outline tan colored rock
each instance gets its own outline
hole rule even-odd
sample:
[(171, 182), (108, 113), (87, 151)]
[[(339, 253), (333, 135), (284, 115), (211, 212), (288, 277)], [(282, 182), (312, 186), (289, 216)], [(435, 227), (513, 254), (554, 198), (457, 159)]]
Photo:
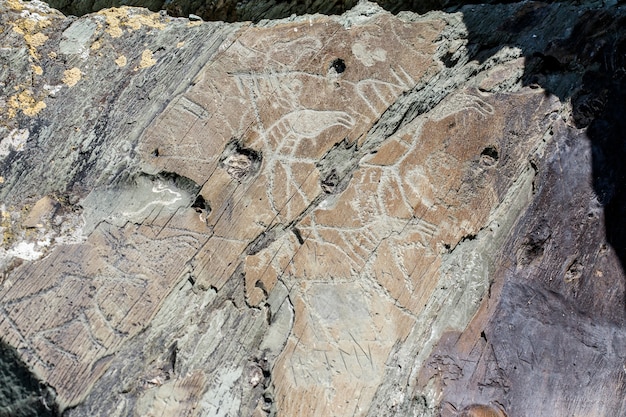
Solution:
[[(86, 415), (297, 416), (433, 415), (441, 410), (446, 384), (459, 386), (464, 372), (441, 354), (453, 348), (480, 362), (474, 347), (491, 348), (486, 340), (475, 341), (485, 317), (473, 322), (470, 336), (463, 332), (473, 318), (498, 310), (496, 304), (484, 305), (487, 293), (497, 298), (503, 282), (492, 287), (495, 265), (502, 271), (514, 260), (533, 268), (533, 249), (504, 253), (504, 243), (536, 193), (537, 161), (544, 160), (562, 103), (541, 88), (521, 87), (526, 59), (519, 48), (506, 46), (484, 61), (470, 60), (469, 35), (461, 14), (391, 15), (366, 2), (342, 17), (309, 16), (256, 25), (189, 22), (130, 8), (113, 9), (71, 21), (50, 11), (45, 24), (25, 24), (38, 3), (14, 1), (3, 6), (1, 18), (17, 30), (0, 38), (11, 45), (11, 63), (31, 59), (21, 79), (14, 69), (6, 84), (12, 95), (5, 100), (1, 173), (3, 247), (0, 251), (0, 334), (38, 378), (55, 389), (58, 405), (71, 417)], [(499, 406), (485, 406), (492, 399), (454, 391), (449, 415), (505, 415)], [(563, 282), (574, 287), (584, 280), (584, 259), (571, 254), (562, 265)], [(513, 307), (503, 304), (503, 315), (515, 316)], [(25, 108), (38, 102), (44, 103), (33, 112)]]
[[(292, 335), (278, 364), (277, 394), (283, 411), (292, 414), (318, 415), (345, 408), (347, 414), (360, 415), (360, 408), (365, 409), (381, 381), (381, 372), (393, 346), (406, 338), (408, 330), (418, 321), (434, 289), (441, 281), (440, 271), (442, 255), (464, 238), (475, 236), (487, 221), (492, 209), (502, 202), (503, 195), (498, 195), (498, 187), (508, 180), (502, 177), (505, 172), (516, 172), (527, 165), (523, 155), (530, 153), (541, 133), (533, 121), (544, 114), (549, 105), (540, 93), (520, 94), (498, 102), (498, 109), (476, 91), (463, 91), (449, 97), (434, 110), (431, 117), (417, 121), (386, 141), (375, 155), (365, 158), (346, 191), (330, 206), (317, 208), (298, 225), (305, 242), (301, 246), (293, 236), (268, 248), (270, 261), (255, 267), (264, 271), (264, 287), (269, 289), (268, 275), (284, 280), (294, 293), (296, 318)], [(497, 132), (505, 131), (513, 123), (522, 123), (532, 140), (517, 144), (513, 154)], [(325, 399), (319, 402), (291, 402), (294, 389), (302, 393), (301, 398), (309, 398), (309, 390), (313, 389)], [(280, 264), (281, 247), (289, 247), (294, 256)], [(535, 114), (517, 114), (518, 108), (534, 108), (538, 108)], [(499, 154), (503, 152), (508, 156), (507, 167), (499, 166)], [(498, 149), (486, 162), (485, 150)]]
[(36, 202), (22, 223), (24, 227), (30, 228), (41, 227), (50, 220), (55, 213), (59, 206), (59, 203), (49, 196), (45, 196)]
[[(125, 342), (147, 326), (165, 297), (191, 264), (191, 274), (199, 289), (221, 288), (246, 256), (246, 248), (263, 232), (299, 221), (310, 205), (323, 194), (316, 162), (345, 137), (349, 142), (362, 141), (375, 120), (404, 92), (440, 65), (432, 59), (433, 41), (445, 23), (437, 20), (403, 22), (384, 14), (358, 27), (347, 28), (327, 17), (269, 28), (244, 28), (196, 78), (195, 84), (172, 102), (150, 126), (139, 143), (140, 157), (149, 172), (172, 172), (202, 185), (200, 194), (212, 209), (201, 218), (189, 205), (192, 197), (165, 177), (140, 177), (132, 187), (93, 193), (85, 202), (88, 236), (83, 244), (57, 248), (46, 258), (20, 270), (0, 295), (8, 313), (0, 322), (6, 341), (29, 353), (24, 357), (40, 376), (56, 388), (60, 403), (70, 405), (80, 401), (106, 369), (111, 356)], [(352, 336), (338, 328), (338, 335), (349, 344), (343, 347), (353, 353), (351, 337), (376, 339), (376, 331), (368, 321), (370, 306), (362, 310), (363, 333)], [(406, 332), (391, 326), (389, 340), (396, 339)], [(368, 293), (357, 294), (357, 304), (368, 303)], [(333, 63), (340, 58), (346, 66), (339, 74)], [(99, 198), (111, 201), (112, 207), (97, 207)], [(339, 299), (353, 297), (349, 284)], [(380, 317), (398, 314), (383, 306)], [(345, 375), (337, 383), (350, 384), (353, 376)], [(275, 284), (275, 278), (267, 282), (266, 291), (271, 292)], [(378, 363), (362, 376), (371, 379)], [(405, 49), (419, 35), (419, 43)], [(326, 378), (331, 386), (335, 383), (329, 374)]]
[[(372, 146), (369, 132), (383, 113), (404, 93), (430, 77), (442, 67), (435, 57), (436, 41), (447, 22), (433, 17), (406, 22), (382, 13), (349, 28), (332, 18), (322, 17), (270, 27), (243, 28), (195, 78), (193, 85), (175, 99), (148, 128), (137, 146), (144, 172), (169, 172), (198, 184), (205, 206), (198, 212), (189, 206), (194, 196), (164, 175), (139, 177), (132, 186), (95, 192), (85, 200), (88, 237), (83, 244), (57, 248), (47, 258), (19, 270), (1, 296), (8, 313), (0, 324), (8, 342), (29, 353), (25, 358), (36, 371), (57, 390), (60, 403), (70, 405), (82, 400), (122, 344), (146, 328), (175, 284), (188, 273), (199, 290), (221, 289), (243, 264), (247, 302), (254, 306), (264, 304), (279, 280), (284, 282), (295, 310), (294, 328), (273, 371), (278, 408), (286, 415), (317, 415), (330, 412), (362, 416), (382, 380), (382, 371), (393, 346), (407, 336), (438, 282), (441, 253), (483, 226), (492, 207), (499, 202), (496, 171), (499, 143), (492, 125), (506, 123), (507, 109), (496, 112), (488, 98), (473, 90), (461, 91), (446, 100), (426, 118), (420, 118), (388, 139), (375, 155), (363, 155), (345, 191), (341, 191), (340, 167), (321, 172), (319, 162), (343, 140), (345, 148)], [(175, 407), (183, 414), (194, 395), (171, 384), (187, 386), (183, 378), (169, 384), (154, 376), (158, 390), (145, 391), (135, 409), (141, 413), (166, 412), (157, 399), (182, 394)], [(487, 147), (496, 154), (488, 164), (480, 156)], [(112, 201), (112, 206), (98, 208), (99, 200)]]

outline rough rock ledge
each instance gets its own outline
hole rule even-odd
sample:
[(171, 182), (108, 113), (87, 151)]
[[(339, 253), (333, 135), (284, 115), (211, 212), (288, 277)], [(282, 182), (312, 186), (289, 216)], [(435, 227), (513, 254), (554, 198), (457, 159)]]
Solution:
[(463, 6), (455, 12), (390, 13), (366, 1), (340, 16), (308, 15), (254, 24), (192, 21), (138, 8), (113, 8), (80, 17), (67, 17), (39, 1), (0, 0), (0, 416), (439, 416), (601, 416), (626, 414), (626, 322), (624, 264), (626, 257), (626, 145), (626, 11), (618, 4), (523, 3)]

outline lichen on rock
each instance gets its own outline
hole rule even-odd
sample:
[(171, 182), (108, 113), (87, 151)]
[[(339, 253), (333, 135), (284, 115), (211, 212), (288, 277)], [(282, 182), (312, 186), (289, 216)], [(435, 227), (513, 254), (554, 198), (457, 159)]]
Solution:
[[(466, 415), (623, 415), (621, 366), (624, 355), (624, 213), (621, 164), (623, 123), (624, 13), (621, 7), (532, 3), (467, 6), (453, 12), (391, 14), (374, 3), (362, 2), (340, 16), (310, 15), (252, 24), (194, 21), (126, 6), (79, 17), (66, 17), (36, 1), (11, 0), (0, 3), (1, 47), (0, 148), (0, 334), (10, 362), (24, 363), (23, 396), (0, 396), (0, 412), (42, 405), (66, 416), (153, 415)], [(37, 378), (43, 385), (34, 391), (29, 384)]]

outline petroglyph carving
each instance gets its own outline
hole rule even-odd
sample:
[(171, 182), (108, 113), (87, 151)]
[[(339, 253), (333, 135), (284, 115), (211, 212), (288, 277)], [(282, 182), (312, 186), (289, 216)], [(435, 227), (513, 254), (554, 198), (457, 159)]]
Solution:
[[(306, 153), (298, 150), (302, 147), (306, 149), (316, 146), (315, 139), (325, 131), (333, 127), (338, 126), (348, 130), (354, 126), (354, 118), (347, 113), (342, 111), (302, 109), (288, 113), (275, 122), (268, 130), (269, 143), (277, 143), (271, 150), (271, 155), (268, 159), (268, 168), (270, 176), (269, 198), (278, 214), (284, 210), (287, 217), (292, 217), (294, 213), (310, 204), (314, 195), (303, 190), (302, 183), (294, 174), (293, 169), (299, 165), (308, 165), (311, 173), (314, 169), (315, 159), (305, 157)], [(281, 194), (290, 198), (279, 204)], [(313, 141), (313, 144), (304, 144), (303, 141)]]
[[(296, 33), (291, 32), (286, 36), (271, 36), (270, 39), (261, 38), (256, 38), (238, 39), (235, 43), (237, 48), (233, 48), (238, 57), (240, 62), (245, 63), (250, 62), (257, 66), (264, 68), (286, 67), (297, 68), (303, 66), (310, 57), (320, 51), (324, 46), (323, 42), (316, 36), (300, 36)], [(288, 39), (292, 36), (296, 36), (296, 39)]]
[(359, 81), (356, 85), (356, 89), (357, 93), (374, 115), (378, 115), (384, 109), (388, 108), (399, 94), (414, 86), (416, 83), (412, 76), (400, 65), (397, 71), (390, 67), (390, 73), (393, 77), (391, 81), (386, 81), (375, 79), (367, 79)]
[(379, 47), (371, 48), (367, 45), (363, 43), (359, 42), (355, 42), (352, 46), (352, 52), (354, 55), (361, 63), (367, 67), (371, 67), (377, 62), (385, 62), (387, 58), (387, 52), (383, 49)]
[[(29, 285), (30, 281), (19, 280), (18, 284), (4, 288), (0, 293), (0, 328), (8, 340), (36, 350), (39, 354), (32, 357), (31, 362), (34, 367), (50, 374), (48, 382), (71, 389), (71, 394), (66, 394), (63, 401), (71, 401), (82, 396), (89, 385), (84, 381), (99, 377), (104, 370), (101, 360), (114, 352), (123, 341), (139, 332), (158, 308), (158, 296), (174, 283), (165, 277), (179, 274), (183, 266), (174, 261), (179, 256), (189, 256), (197, 250), (201, 241), (189, 233), (165, 227), (159, 231), (171, 236), (161, 241), (149, 239), (128, 227), (123, 231), (102, 222), (89, 236), (84, 244), (72, 246), (34, 264), (23, 274), (39, 276), (42, 286)], [(178, 200), (181, 194), (157, 182), (150, 190), (158, 198), (164, 198), (159, 204)], [(51, 313), (29, 318), (27, 326), (20, 314), (39, 305)], [(51, 364), (73, 368), (76, 377), (69, 381), (64, 380), (64, 374), (52, 372)], [(143, 213), (155, 207), (143, 206), (134, 213)], [(169, 218), (172, 214), (162, 213), (160, 219)], [(120, 247), (124, 248), (123, 254), (118, 252)], [(50, 262), (59, 264), (51, 268)], [(158, 222), (158, 212), (154, 220)]]
[[(360, 167), (355, 171), (347, 188), (340, 194), (332, 194), (298, 224), (300, 238), (289, 233), (255, 255), (254, 271), (261, 271), (264, 288), (272, 288), (272, 273), (288, 284), (294, 283), (292, 292), (297, 311), (301, 312), (280, 363), (291, 385), (312, 387), (317, 384), (339, 386), (346, 376), (362, 390), (367, 390), (376, 374), (369, 371), (383, 366), (386, 356), (377, 355), (390, 349), (382, 335), (373, 340), (366, 336), (371, 329), (381, 330), (376, 313), (362, 307), (377, 304), (391, 306), (399, 321), (409, 326), (421, 313), (440, 271), (441, 255), (467, 235), (475, 234), (490, 214), (481, 210), (484, 201), (491, 201), (495, 193), (490, 185), (476, 186), (470, 196), (462, 188), (470, 169), (485, 154), (495, 160), (498, 141), (481, 133), (485, 117), (496, 115), (492, 103), (471, 93), (462, 93), (455, 99), (443, 103), (431, 113), (417, 119), (384, 143), (376, 154), (364, 158)], [(334, 301), (343, 290), (355, 297), (363, 286), (374, 289), (379, 300), (353, 304), (350, 298)], [(430, 131), (447, 132), (446, 115), (463, 118), (467, 130), (448, 132), (445, 137), (434, 135)], [(333, 318), (350, 316), (350, 329), (345, 328)], [(320, 285), (328, 285), (332, 290), (320, 298)], [(402, 337), (403, 328), (399, 328), (385, 337)], [(468, 284), (469, 291), (479, 291), (479, 283)], [(475, 139), (468, 145), (467, 136), (469, 131)], [(339, 303), (351, 312), (337, 308)]]
[(206, 119), (209, 115), (206, 109), (199, 104), (184, 96), (181, 96), (177, 103), (180, 108), (190, 113), (194, 116), (199, 119)]
[(151, 192), (155, 195), (142, 207), (140, 207), (136, 210), (132, 210), (132, 207), (128, 207), (129, 211), (122, 211), (122, 215), (126, 217), (133, 217), (144, 213), (155, 206), (168, 206), (173, 205), (182, 200), (182, 196), (181, 193), (171, 188), (167, 185), (160, 181), (156, 181), (154, 185), (151, 188)]
[[(22, 246), (0, 247), (0, 335), (56, 394), (64, 416), (220, 415), (351, 416), (436, 413), (439, 398), (459, 404), (458, 416), (505, 417), (495, 404), (461, 408), (473, 401), (504, 397), (512, 410), (521, 408), (534, 388), (523, 376), (534, 364), (538, 378), (571, 381), (570, 386), (588, 393), (605, 381), (609, 395), (623, 388), (619, 309), (590, 307), (583, 286), (606, 292), (619, 308), (623, 286), (605, 286), (602, 281), (620, 266), (607, 244), (587, 250), (571, 232), (564, 248), (577, 255), (561, 265), (562, 280), (529, 280), (559, 259), (557, 226), (528, 250), (528, 262), (516, 262), (517, 234), (531, 236), (527, 221), (550, 212), (543, 207), (582, 207), (573, 229), (601, 241), (609, 229), (591, 232), (605, 218), (589, 184), (590, 170), (576, 170), (580, 200), (550, 184), (552, 175), (584, 161), (599, 145), (585, 140), (584, 130), (567, 128), (559, 116), (566, 109), (556, 96), (524, 87), (524, 49), (568, 30), (528, 31), (520, 26), (519, 48), (469, 62), (476, 40), (493, 38), (480, 18), (489, 7), (452, 14), (392, 15), (366, 2), (344, 16), (308, 16), (261, 24), (193, 23), (139, 10), (113, 9), (82, 18), (46, 17), (44, 3), (10, 0), (1, 4), (0, 20), (15, 28), (1, 33), (5, 74), (0, 110), (9, 120), (0, 129), (0, 159), (13, 158), (2, 165), (2, 237)], [(552, 332), (537, 325), (567, 327), (566, 351), (549, 356), (551, 341), (525, 339), (509, 350), (506, 344), (522, 332), (507, 320), (490, 320), (493, 311), (519, 317), (520, 307), (540, 320), (530, 322), (543, 336)], [(505, 18), (554, 22), (551, 13), (575, 9), (532, 4), (498, 8), (494, 21), (507, 33)], [(88, 21), (89, 54), (66, 63), (58, 31)], [(443, 363), (445, 370), (427, 367), (430, 347), (439, 340), (456, 345), (462, 357)], [(66, 227), (63, 216), (71, 211), (77, 220), (69, 226), (79, 236), (70, 243), (46, 234), (46, 228)], [(602, 415), (613, 406), (597, 401), (574, 401), (579, 415)], [(66, 66), (82, 74), (79, 88), (68, 92), (56, 85)], [(159, 63), (146, 71), (131, 71), (142, 50), (154, 52)], [(583, 362), (617, 364), (606, 376), (585, 375)], [(33, 215), (51, 208), (27, 207), (50, 193), (57, 206), (47, 216)], [(158, 28), (131, 29), (128, 12), (143, 22), (159, 22)], [(38, 255), (9, 264), (4, 261), (16, 249)], [(572, 54), (554, 53), (554, 41), (544, 52), (567, 64)], [(101, 36), (117, 20), (125, 36)], [(439, 379), (422, 386), (420, 374), (425, 367)], [(607, 326), (584, 329), (600, 322), (587, 316), (608, 314)], [(587, 71), (578, 65), (566, 74), (570, 82)], [(29, 103), (40, 106), (48, 106), (30, 121)], [(551, 324), (545, 315), (538, 305), (556, 308)], [(570, 291), (558, 299), (549, 293), (562, 287)], [(598, 334), (615, 335), (612, 345)], [(564, 361), (574, 351), (577, 364)], [(534, 285), (548, 283), (550, 292)], [(567, 317), (555, 314), (565, 306)]]
[(467, 406), (460, 410), (456, 410), (456, 409), (453, 405), (448, 403), (449, 407), (451, 407), (455, 412), (455, 416), (460, 417), (507, 417), (507, 415), (500, 405), (496, 405), (472, 404)]
[(494, 114), (494, 107), (476, 95), (463, 92), (452, 95), (446, 99), (429, 114), (429, 118), (438, 121), (456, 113), (462, 113), (465, 111), (471, 111), (475, 112), (481, 116), (486, 117)]
[(325, 130), (335, 126), (341, 126), (347, 129), (351, 129), (354, 125), (354, 119), (347, 113), (343, 111), (317, 110), (303, 109), (305, 110), (296, 110), (285, 115), (268, 128), (268, 136), (274, 141), (279, 144), (275, 152), (278, 154), (287, 154), (292, 155), (296, 147), (302, 139), (312, 139), (318, 136)]
[[(389, 15), (347, 29), (330, 17), (315, 17), (310, 24), (282, 23), (273, 28), (241, 26), (178, 97), (174, 97), (138, 140), (136, 148), (138, 169), (149, 173), (131, 184), (117, 184), (84, 200), (85, 242), (55, 255), (55, 267), (65, 280), (47, 279), (46, 271), (54, 269), (46, 259), (10, 278), (18, 283), (2, 291), (0, 329), (9, 342), (40, 355), (29, 360), (49, 382), (57, 385), (64, 401), (75, 404), (107, 367), (107, 358), (125, 347), (127, 341), (147, 327), (177, 281), (207, 295), (228, 289), (244, 278), (247, 303), (262, 309), (279, 282), (286, 288), (285, 303), (293, 304), (294, 320), (284, 325), (288, 340), (273, 341), (284, 352), (272, 370), (279, 410), (286, 415), (328, 415), (345, 406), (345, 415), (362, 415), (380, 383), (389, 353), (395, 344), (406, 337), (437, 282), (439, 264), (438, 247), (442, 241), (456, 243), (462, 234), (475, 231), (485, 218), (472, 198), (482, 203), (491, 195), (488, 187), (478, 188), (465, 205), (457, 202), (466, 155), (479, 156), (464, 137), (462, 152), (447, 159), (438, 137), (421, 135), (421, 127), (443, 115), (466, 111), (468, 124), (494, 112), (488, 101), (468, 93), (442, 105), (429, 122), (426, 116), (384, 142), (378, 154), (354, 161), (374, 124), (401, 94), (430, 78), (440, 65), (433, 57), (443, 24), (433, 19), (401, 23), (402, 29), (388, 30), (397, 19)], [(31, 304), (47, 305), (59, 314), (52, 323), (22, 318), (18, 310)], [(218, 382), (223, 375), (228, 393), (240, 378), (236, 370), (219, 369), (206, 378)], [(166, 396), (175, 383), (154, 375), (143, 379)], [(157, 173), (171, 172), (194, 181), (191, 190)], [(343, 143), (349, 151), (325, 165), (334, 146)], [(55, 367), (78, 370), (71, 382), (54, 372)], [(300, 409), (289, 398), (323, 398)], [(46, 287), (29, 288), (23, 276), (36, 276)], [(233, 315), (261, 312), (236, 304)], [(63, 302), (63, 294), (77, 299), (71, 309)], [(216, 399), (203, 414), (214, 412), (221, 406)], [(446, 146), (460, 147), (458, 138), (450, 137)], [(251, 386), (264, 386), (256, 376)], [(232, 326), (252, 326), (243, 320)], [(255, 325), (273, 320), (264, 316)], [(193, 323), (206, 331), (202, 320)], [(142, 405), (144, 414), (155, 411)], [(169, 64), (165, 59), (157, 70)]]

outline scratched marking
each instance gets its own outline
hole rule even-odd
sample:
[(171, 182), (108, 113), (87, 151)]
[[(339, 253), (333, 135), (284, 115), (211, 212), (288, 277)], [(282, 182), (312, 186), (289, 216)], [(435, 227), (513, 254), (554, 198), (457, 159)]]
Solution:
[(208, 111), (204, 107), (185, 96), (181, 96), (176, 104), (180, 108), (190, 113), (194, 116), (199, 119), (208, 119), (209, 115)]
[(268, 128), (267, 132), (269, 137), (273, 142), (278, 144), (275, 150), (275, 154), (293, 156), (297, 147), (303, 139), (314, 139), (324, 131), (334, 126), (341, 126), (347, 129), (351, 129), (355, 122), (351, 115), (343, 111), (302, 109), (293, 111), (283, 116)]
[(145, 212), (152, 207), (157, 206), (162, 206), (164, 207), (174, 205), (183, 199), (183, 197), (180, 192), (176, 191), (159, 181), (158, 181), (152, 186), (151, 191), (155, 197), (149, 198), (149, 202), (142, 207), (134, 211), (123, 211), (121, 214), (126, 217), (132, 217), (137, 216)]
[(494, 114), (494, 107), (479, 97), (468, 93), (462, 92), (453, 95), (446, 99), (430, 113), (428, 117), (432, 120), (439, 121), (453, 114), (462, 113), (465, 111), (472, 111), (483, 117), (487, 117)]
[(394, 77), (396, 82), (385, 81), (374, 79), (367, 79), (359, 81), (356, 85), (356, 91), (359, 97), (364, 101), (376, 118), (383, 110), (388, 108), (395, 100), (399, 94), (407, 90), (417, 83), (406, 71), (402, 66), (399, 66), (399, 73), (390, 68), (390, 72)]

